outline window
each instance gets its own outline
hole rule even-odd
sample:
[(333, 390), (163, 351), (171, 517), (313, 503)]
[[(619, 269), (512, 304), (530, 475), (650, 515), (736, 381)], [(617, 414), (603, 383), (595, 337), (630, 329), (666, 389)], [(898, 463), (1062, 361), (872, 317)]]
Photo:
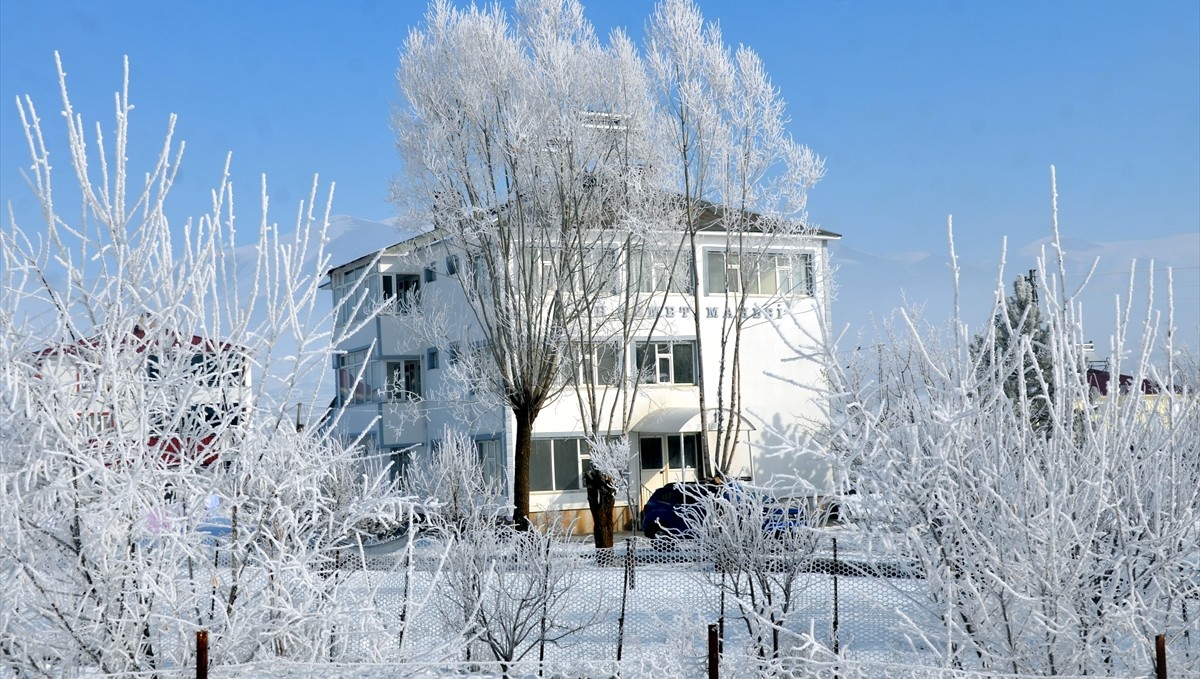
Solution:
[(426, 364), (427, 370), (439, 369), (439, 352), (437, 348), (430, 348), (426, 350)]
[(94, 412), (82, 414), (82, 427), (89, 439), (97, 438), (105, 433), (115, 431), (115, 423), (112, 414), (108, 412)]
[(423, 271), (424, 278), (424, 282), (427, 283), (435, 282), (437, 278), (437, 274), (433, 264), (432, 263), (427, 267)]
[(415, 274), (383, 274), (381, 280), (382, 294), (386, 305), (385, 310), (394, 313), (408, 313), (419, 301), (421, 282), (421, 277)]
[(450, 255), (446, 257), (446, 267), (447, 275), (452, 276), (457, 274), (459, 267), (459, 259), (458, 255)]
[(147, 377), (152, 380), (160, 379), (162, 375), (162, 362), (158, 355), (147, 355), (146, 361)]
[(222, 386), (236, 386), (242, 384), (244, 367), (242, 358), (233, 352), (222, 353), (195, 353), (190, 356), (189, 363), (189, 372), (191, 377), (202, 385), (211, 387)]
[[(640, 436), (639, 447), (642, 469), (648, 471), (695, 469), (697, 467), (699, 448), (699, 435), (694, 433), (688, 434), (675, 434), (663, 436)], [(664, 443), (666, 454), (664, 460)]]
[(151, 436), (156, 437), (172, 436), (199, 439), (211, 437), (226, 429), (240, 426), (242, 407), (237, 403), (230, 404), (192, 404), (175, 411), (154, 410), (149, 413), (148, 424)]
[(532, 452), (530, 466), (530, 488), (534, 491), (553, 491), (578, 490), (582, 488), (582, 474), (591, 468), (590, 461), (590, 451), (586, 441), (581, 438), (555, 438), (551, 439), (533, 439), (532, 444)]
[(388, 466), (389, 480), (393, 482), (398, 482), (406, 478), (412, 462), (411, 448), (406, 447), (402, 448), (390, 448), (385, 459)]
[(639, 379), (645, 383), (656, 384), (695, 384), (695, 341), (678, 341), (639, 344), (636, 349), (636, 363), (639, 369)]
[(498, 490), (503, 491), (506, 486), (506, 479), (503, 461), (503, 451), (500, 439), (476, 440), (476, 445), (484, 480)]
[(621, 352), (616, 342), (595, 344), (589, 349), (579, 344), (573, 345), (574, 354), (560, 356), (559, 367), (559, 377), (564, 384), (577, 380), (577, 384), (606, 385), (615, 386), (621, 384), (622, 368)]
[(332, 274), (332, 287), (334, 302), (337, 309), (337, 326), (345, 325), (352, 320), (362, 320), (367, 311), (365, 286), (361, 286), (362, 278), (366, 271), (365, 267), (360, 266), (349, 270)]
[(621, 353), (616, 343), (603, 343), (592, 347), (591, 350), (583, 353), (582, 370), (582, 377), (585, 382), (596, 385), (619, 385), (621, 381)]
[(707, 277), (707, 294), (737, 293), (743, 291), (749, 295), (812, 295), (814, 291), (812, 269), (812, 255), (808, 253), (789, 254), (785, 253), (763, 253), (756, 256), (741, 256), (721, 250), (709, 250), (706, 255)]
[[(336, 357), (337, 367), (339, 398), (342, 405), (352, 405), (368, 402), (373, 388), (370, 378), (370, 371), (364, 371), (363, 366), (367, 359), (367, 349), (347, 353)], [(362, 371), (361, 380), (359, 375)]]
[(635, 252), (633, 266), (633, 275), (637, 277), (639, 291), (644, 293), (659, 292), (687, 293), (692, 291), (692, 270), (690, 259), (684, 256), (676, 257), (676, 253), (671, 251), (656, 251), (640, 250)]
[(420, 361), (415, 359), (395, 361), (389, 361), (385, 362), (386, 388), (386, 399), (392, 401), (411, 401), (419, 399), (422, 395), (421, 388), (421, 372)]
[(623, 294), (624, 267), (621, 263), (619, 251), (612, 247), (592, 247), (585, 254), (584, 263), (576, 277), (576, 291), (590, 295), (594, 294), (615, 295)]

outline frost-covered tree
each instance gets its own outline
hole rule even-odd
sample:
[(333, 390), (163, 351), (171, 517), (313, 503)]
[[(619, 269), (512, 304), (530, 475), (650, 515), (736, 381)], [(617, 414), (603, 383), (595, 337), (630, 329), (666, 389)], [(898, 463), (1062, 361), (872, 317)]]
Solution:
[[(578, 583), (580, 562), (555, 553), (554, 548), (565, 540), (568, 531), (562, 526), (550, 526), (544, 531), (520, 531), (509, 525), (495, 526), (476, 523), (457, 533), (448, 548), (446, 572), (439, 582), (440, 596), (437, 603), (444, 625), (451, 629), (465, 629), (469, 640), (482, 644), (505, 676), (512, 664), (536, 653), (544, 659), (545, 648), (593, 624), (594, 616), (571, 608), (571, 589)], [(466, 644), (466, 660), (482, 660), (471, 656), (473, 643)]]
[[(913, 599), (924, 607), (925, 622), (915, 620), (907, 631), (914, 644), (938, 653), (945, 664), (1015, 674), (1122, 674), (1150, 672), (1152, 637), (1166, 633), (1173, 666), (1196, 667), (1200, 653), (1196, 645), (1196, 545), (1200, 540), (1200, 415), (1196, 395), (1184, 389), (1097, 398), (1077, 364), (1084, 343), (1080, 302), (1062, 287), (1061, 244), (1055, 219), (1053, 243), (1038, 268), (1057, 272), (1041, 290), (1046, 312), (1040, 350), (1050, 359), (1036, 369), (1028, 336), (1008, 351), (974, 352), (970, 329), (959, 321), (947, 329), (926, 328), (904, 312), (897, 331), (873, 351), (858, 353), (848, 369), (842, 361), (829, 362), (837, 408), (831, 447), (846, 457), (841, 464), (877, 527), (880, 541), (895, 548), (894, 557), (914, 564), (923, 584)], [(1136, 381), (1147, 377), (1162, 384), (1153, 367), (1155, 350), (1170, 358), (1179, 354), (1157, 313), (1134, 319), (1126, 309), (1112, 335), (1113, 356), (1126, 357)], [(1054, 387), (1031, 398), (1023, 391), (1012, 396), (1001, 377), (1027, 373)], [(1007, 329), (1019, 326), (1010, 310), (999, 294), (996, 313)]]
[(426, 512), (436, 527), (446, 528), (452, 533), (493, 525), (503, 517), (505, 508), (502, 489), (497, 481), (486, 478), (475, 442), (464, 432), (448, 427), (444, 430), (439, 447), (410, 464), (403, 477), (402, 486), (406, 494), (414, 498)]
[(1028, 276), (1018, 276), (1013, 284), (1013, 293), (997, 307), (991, 328), (973, 338), (972, 349), (983, 375), (1002, 383), (1005, 394), (1014, 406), (1029, 411), (1029, 424), (1037, 431), (1044, 431), (1049, 424), (1049, 408), (1054, 396), (1054, 373), (1049, 342), (1049, 329), (1038, 303), (1036, 273), (1032, 270)]
[(514, 520), (520, 527), (528, 525), (531, 436), (534, 421), (549, 401), (563, 390), (562, 365), (577, 366), (580, 356), (615, 333), (606, 321), (634, 309), (599, 301), (610, 296), (623, 271), (616, 253), (627, 251), (632, 234), (647, 223), (638, 213), (646, 171), (654, 171), (644, 140), (649, 109), (636, 54), (629, 40), (617, 33), (608, 46), (600, 43), (577, 2), (519, 1), (514, 22), (499, 7), (456, 9), (446, 2), (433, 2), (420, 29), (413, 29), (405, 43), (397, 76), (405, 105), (393, 121), (408, 174), (394, 192), (445, 235), (444, 243), (474, 318), (473, 336), (457, 338), (487, 357), (489, 379), (471, 388), (489, 391), (514, 414), (516, 426), (513, 478)]
[[(691, 262), (697, 253), (696, 236), (701, 231), (717, 231), (726, 234), (725, 251), (709, 254), (710, 260), (683, 273), (691, 277), (692, 315), (697, 341), (702, 342), (700, 307), (703, 287), (722, 291), (726, 309), (742, 310), (752, 293), (762, 305), (789, 297), (797, 287), (812, 285), (802, 270), (781, 277), (784, 266), (772, 249), (778, 237), (811, 231), (805, 223), (807, 192), (823, 175), (823, 161), (788, 133), (786, 107), (757, 53), (743, 44), (732, 50), (724, 41), (718, 26), (705, 20), (692, 0), (665, 0), (657, 5), (647, 27), (647, 62), (666, 131), (664, 166), (670, 174), (665, 189), (677, 199), (679, 247)], [(741, 353), (743, 333), (753, 317), (736, 311), (722, 316), (718, 345), (700, 348), (701, 353), (720, 356), (716, 375), (698, 366), (699, 401), (702, 437), (701, 473), (729, 473), (742, 426), (741, 411)], [(712, 421), (713, 410), (727, 414)], [(713, 434), (716, 449), (710, 449), (709, 434)]]
[(215, 662), (236, 662), (276, 656), (309, 660), (334, 655), (332, 627), (370, 629), (380, 618), (336, 595), (343, 582), (331, 569), (339, 550), (361, 538), (363, 527), (399, 513), (401, 501), (386, 496), (383, 479), (364, 476), (354, 446), (330, 437), (322, 427), (297, 428), (286, 406), (314, 400), (298, 386), (305, 375), (328, 367), (331, 318), (317, 306), (327, 219), (310, 198), (299, 207), (295, 235), (285, 235), (269, 220), (263, 183), (260, 219), (243, 246), (234, 229), (233, 191), (228, 169), (212, 193), (212, 212), (185, 223), (170, 218), (168, 199), (184, 147), (173, 138), (174, 118), (153, 164), (142, 174), (126, 164), (138, 144), (131, 135), (128, 81), (116, 97), (115, 136), (106, 137), (100, 124), (91, 135), (67, 94), (65, 72), (59, 68), (65, 141), (44, 126), (31, 99), (18, 101), (31, 157), (26, 177), (41, 205), (41, 215), (10, 214), (0, 234), (0, 578), (5, 604), (0, 619), (0, 658), (19, 675), (132, 674), (185, 666), (195, 629), (210, 629)]
[[(528, 511), (530, 437), (536, 416), (569, 384), (578, 397), (582, 427), (595, 442), (627, 430), (646, 366), (611, 365), (635, 340), (652, 332), (668, 293), (688, 294), (699, 338), (700, 272), (695, 265), (697, 232), (717, 229), (730, 235), (719, 269), (728, 308), (742, 308), (750, 294), (781, 299), (812, 279), (809, 271), (793, 272), (768, 250), (774, 235), (802, 231), (807, 191), (823, 172), (820, 160), (786, 133), (784, 105), (756, 54), (744, 47), (732, 52), (690, 1), (664, 1), (650, 19), (645, 57), (620, 30), (605, 45), (597, 39), (578, 2), (518, 1), (513, 20), (499, 7), (455, 9), (447, 2), (433, 2), (424, 22), (406, 41), (397, 76), (405, 105), (393, 120), (407, 172), (393, 194), (436, 227), (472, 310), (474, 335), (448, 339), (491, 359), (471, 393), (489, 390), (516, 420), (513, 492), (516, 522), (524, 524)], [(702, 473), (728, 469), (741, 433), (741, 418), (725, 416), (708, 423), (711, 408), (740, 413), (740, 349), (746, 316), (736, 312), (723, 318), (716, 375), (698, 374), (703, 432), (714, 432), (719, 450), (710, 452), (705, 434)]]
[(741, 613), (740, 620), (746, 631), (750, 653), (762, 660), (776, 659), (787, 653), (781, 633), (793, 619), (794, 610), (810, 583), (808, 576), (814, 569), (814, 552), (827, 537), (821, 530), (809, 527), (809, 513), (799, 506), (780, 503), (761, 490), (735, 483), (726, 483), (698, 495), (693, 506), (698, 509), (690, 522), (702, 553), (714, 565), (714, 571), (704, 575), (721, 593), (722, 601)]

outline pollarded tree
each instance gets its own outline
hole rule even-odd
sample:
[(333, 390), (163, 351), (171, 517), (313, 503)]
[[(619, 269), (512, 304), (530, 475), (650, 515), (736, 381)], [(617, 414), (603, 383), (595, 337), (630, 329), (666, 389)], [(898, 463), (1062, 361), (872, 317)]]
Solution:
[(645, 174), (655, 168), (644, 132), (651, 109), (636, 53), (627, 38), (617, 33), (608, 46), (600, 43), (577, 2), (519, 1), (514, 23), (500, 8), (458, 10), (443, 2), (432, 3), (422, 28), (411, 32), (405, 44), (397, 77), (406, 106), (393, 120), (408, 176), (394, 191), (438, 228), (475, 322), (461, 342), (487, 358), (487, 379), (471, 388), (491, 391), (516, 419), (513, 478), (514, 520), (521, 527), (528, 525), (532, 428), (539, 413), (565, 387), (561, 365), (614, 333), (607, 320), (632, 309), (626, 306), (600, 304), (623, 274), (618, 253), (626, 251), (635, 232), (649, 222), (635, 213)]
[(1049, 327), (1043, 319), (1038, 300), (1036, 271), (1030, 271), (1029, 276), (1018, 276), (1013, 284), (1013, 294), (1000, 302), (995, 312), (992, 325), (988, 330), (976, 336), (972, 344), (972, 352), (980, 366), (981, 376), (989, 377), (1002, 383), (1004, 393), (1016, 408), (1028, 412), (1029, 424), (1035, 431), (1044, 432), (1049, 424), (1049, 406), (1054, 397), (1054, 374), (1049, 339)]

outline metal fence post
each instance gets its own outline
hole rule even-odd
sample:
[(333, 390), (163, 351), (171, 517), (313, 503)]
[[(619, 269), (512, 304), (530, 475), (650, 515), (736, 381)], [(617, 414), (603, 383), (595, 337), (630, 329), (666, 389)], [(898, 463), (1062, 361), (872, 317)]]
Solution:
[(719, 655), (718, 646), (719, 642), (718, 627), (717, 623), (710, 623), (707, 628), (708, 668), (708, 679), (719, 679)]
[(196, 631), (196, 679), (207, 679), (208, 675), (209, 655), (208, 640), (208, 630), (201, 629)]
[(833, 652), (836, 654), (840, 652), (840, 645), (839, 632), (840, 622), (838, 572), (840, 569), (840, 564), (838, 560), (838, 553), (837, 538), (832, 538), (833, 572), (832, 582), (833, 590), (832, 631)]
[(1165, 634), (1158, 634), (1155, 638), (1156, 672), (1157, 679), (1167, 679), (1168, 674), (1167, 669)]
[(617, 652), (616, 657), (618, 663), (622, 661), (624, 636), (628, 595), (628, 590), (632, 588), (634, 550), (633, 538), (627, 538), (625, 559), (623, 566), (623, 582), (620, 613), (618, 624)]

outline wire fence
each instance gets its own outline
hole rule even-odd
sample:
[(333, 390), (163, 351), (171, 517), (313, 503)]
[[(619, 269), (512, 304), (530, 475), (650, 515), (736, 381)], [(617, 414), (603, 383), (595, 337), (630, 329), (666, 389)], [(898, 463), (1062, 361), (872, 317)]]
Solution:
[[(412, 676), (539, 677), (894, 677), (898, 679), (969, 679), (1013, 676), (975, 666), (955, 653), (953, 639), (937, 639), (941, 623), (916, 568), (897, 559), (881, 560), (846, 536), (827, 535), (810, 552), (766, 554), (756, 567), (759, 580), (710, 558), (696, 541), (628, 538), (609, 551), (578, 543), (556, 544), (543, 565), (523, 563), (500, 553), (491, 558), (486, 589), (508, 592), (508, 599), (479, 597), (470, 611), (453, 605), (454, 580), (461, 565), (448, 561), (447, 551), (429, 546), (343, 556), (331, 577), (336, 583), (333, 594), (362, 604), (339, 607), (364, 613), (327, 622), (326, 656), (312, 661), (214, 665), (211, 676), (350, 677)], [(555, 595), (524, 611), (518, 610), (523, 594), (510, 586), (544, 580), (537, 568), (553, 569)], [(1155, 667), (1136, 668), (1119, 663), (1097, 668), (1094, 676), (1152, 676)], [(1177, 635), (1180, 667), (1196, 661), (1196, 633)], [(497, 659), (496, 635), (516, 638), (503, 661)], [(764, 585), (787, 585), (764, 605)], [(717, 653), (716, 674), (711, 673), (710, 651)], [(705, 632), (714, 627), (716, 648)]]

